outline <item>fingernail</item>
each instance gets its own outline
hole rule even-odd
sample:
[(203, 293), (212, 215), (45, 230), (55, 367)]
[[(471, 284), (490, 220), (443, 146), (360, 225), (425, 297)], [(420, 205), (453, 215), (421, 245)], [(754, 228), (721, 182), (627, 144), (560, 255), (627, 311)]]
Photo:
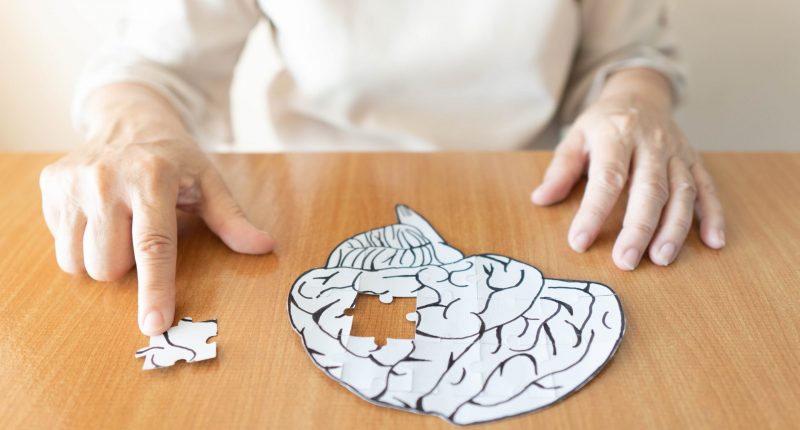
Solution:
[(716, 240), (717, 244), (719, 248), (724, 247), (726, 243), (724, 231), (721, 229), (717, 231)]
[(674, 260), (676, 248), (674, 244), (667, 242), (661, 246), (657, 253), (656, 257), (658, 261), (655, 261), (658, 265), (667, 266)]
[(150, 311), (145, 317), (143, 321), (143, 329), (148, 332), (153, 333), (161, 333), (163, 330), (163, 317), (160, 312), (156, 311)]
[(587, 233), (581, 232), (573, 237), (571, 245), (574, 250), (578, 252), (585, 252), (589, 246), (589, 237)]
[(532, 202), (536, 203), (540, 202), (542, 198), (542, 188), (540, 184), (533, 192), (531, 196)]
[(637, 249), (633, 248), (629, 248), (622, 256), (622, 264), (626, 270), (634, 270), (638, 264), (640, 257), (640, 253)]

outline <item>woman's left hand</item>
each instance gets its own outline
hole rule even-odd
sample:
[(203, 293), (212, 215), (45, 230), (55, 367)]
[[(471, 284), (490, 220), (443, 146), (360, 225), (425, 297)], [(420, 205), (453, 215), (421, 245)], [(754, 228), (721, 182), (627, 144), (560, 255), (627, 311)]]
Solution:
[(580, 207), (571, 225), (568, 236), (570, 246), (577, 252), (585, 252), (596, 239), (604, 223), (627, 184), (629, 196), (622, 227), (611, 254), (615, 263), (622, 270), (634, 270), (647, 249), (653, 263), (666, 266), (674, 261), (691, 227), (695, 208), (699, 219), (701, 240), (710, 248), (719, 249), (725, 245), (725, 228), (722, 208), (711, 177), (695, 149), (690, 146), (672, 118), (669, 86), (661, 75), (649, 70), (632, 70), (626, 78), (624, 71), (613, 75), (597, 100), (577, 118), (566, 137), (558, 146), (541, 185), (533, 192), (532, 201), (539, 205), (549, 205), (564, 200), (584, 172), (588, 172), (588, 181)]

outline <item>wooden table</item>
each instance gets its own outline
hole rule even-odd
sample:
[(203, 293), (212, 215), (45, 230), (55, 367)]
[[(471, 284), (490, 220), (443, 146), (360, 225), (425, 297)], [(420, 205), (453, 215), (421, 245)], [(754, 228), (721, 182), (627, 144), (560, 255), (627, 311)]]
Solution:
[(330, 251), (342, 240), (358, 232), (394, 222), (394, 203), (405, 202), (433, 221), (441, 234), (465, 253), (497, 252), (535, 265), (550, 277), (594, 280), (612, 286), (620, 296), (628, 319), (628, 332), (617, 355), (595, 380), (565, 401), (545, 410), (489, 425), (493, 428), (797, 428), (800, 416), (800, 154), (709, 154), (704, 157), (716, 178), (728, 218), (727, 248), (716, 252), (703, 247), (694, 230), (674, 266), (662, 268), (645, 261), (633, 274), (615, 269), (609, 254), (623, 215), (619, 207), (595, 247), (582, 256), (569, 250), (565, 235), (581, 194), (576, 191), (564, 205), (540, 209), (529, 203), (529, 192), (540, 178), (551, 153), (432, 154), (230, 155), (217, 157), (218, 164), (252, 220), (275, 235), (279, 246), (271, 256), (242, 256), (230, 251), (198, 221), (190, 220), (181, 230), (177, 276), (179, 316), (219, 320), (218, 359), (144, 373), (132, 353), (149, 342), (136, 328), (136, 273), (110, 284), (60, 273), (55, 261), (52, 241), (41, 216), (38, 174), (57, 155), (0, 154), (0, 421), (0, 427), (147, 428), (447, 428), (443, 420), (374, 406), (351, 394), (312, 365), (287, 319), (286, 300), (291, 284), (305, 270), (323, 265)]

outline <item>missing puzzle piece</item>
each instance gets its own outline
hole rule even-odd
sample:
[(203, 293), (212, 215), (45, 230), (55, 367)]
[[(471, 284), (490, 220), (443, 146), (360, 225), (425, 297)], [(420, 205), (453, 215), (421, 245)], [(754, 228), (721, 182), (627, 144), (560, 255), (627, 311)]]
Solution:
[(183, 360), (187, 362), (194, 362), (216, 358), (216, 343), (207, 343), (208, 339), (217, 335), (218, 331), (217, 320), (212, 320), (193, 322), (191, 318), (182, 318), (177, 325), (171, 328), (162, 335), (150, 337), (150, 343), (148, 347), (138, 350), (135, 354), (135, 358), (146, 358), (142, 369), (147, 370), (172, 366), (179, 360)]

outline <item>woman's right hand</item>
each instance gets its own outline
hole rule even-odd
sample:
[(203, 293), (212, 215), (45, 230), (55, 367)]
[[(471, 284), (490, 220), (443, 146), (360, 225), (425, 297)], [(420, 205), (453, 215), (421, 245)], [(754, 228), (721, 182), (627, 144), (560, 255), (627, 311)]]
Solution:
[(186, 131), (177, 114), (168, 102), (151, 90), (135, 84), (119, 84), (101, 89), (91, 100), (88, 141), (85, 145), (45, 168), (40, 178), (45, 221), (54, 238), (58, 264), (64, 271), (75, 274), (85, 272), (98, 281), (118, 280), (136, 264), (138, 277), (138, 318), (140, 330), (149, 337), (161, 334), (172, 325), (175, 308), (175, 273), (177, 246), (177, 209), (198, 213), (212, 231), (235, 252), (254, 254), (270, 253), (274, 244), (272, 238), (249, 222), (208, 157)]

